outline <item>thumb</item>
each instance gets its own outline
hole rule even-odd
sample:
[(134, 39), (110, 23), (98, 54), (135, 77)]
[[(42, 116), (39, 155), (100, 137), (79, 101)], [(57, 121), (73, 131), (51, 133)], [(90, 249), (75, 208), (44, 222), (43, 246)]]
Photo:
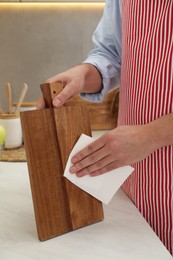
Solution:
[(67, 103), (68, 100), (73, 97), (76, 93), (75, 94), (72, 87), (70, 87), (70, 83), (69, 85), (66, 85), (64, 89), (53, 99), (53, 103), (52, 101), (54, 107), (59, 107), (66, 103)]

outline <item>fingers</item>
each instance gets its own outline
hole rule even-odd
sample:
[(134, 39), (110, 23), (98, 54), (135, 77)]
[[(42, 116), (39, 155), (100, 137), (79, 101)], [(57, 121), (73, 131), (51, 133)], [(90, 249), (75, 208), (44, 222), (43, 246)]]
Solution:
[[(96, 162), (81, 170), (76, 172), (76, 174), (78, 177), (82, 177), (89, 174), (89, 175), (94, 176), (96, 176), (104, 173), (109, 171), (113, 169), (113, 164), (114, 166), (115, 162), (113, 162), (112, 157), (109, 155), (104, 158), (98, 161), (96, 161)], [(78, 166), (75, 167), (78, 168)], [(81, 166), (80, 164), (79, 166)]]
[[(112, 162), (109, 164), (108, 164), (104, 167), (100, 169), (96, 169), (98, 170), (92, 172), (91, 174), (90, 172), (90, 176), (94, 177), (102, 174), (107, 173), (121, 166), (116, 162), (114, 161)], [(78, 174), (78, 177), (83, 177), (79, 175), (81, 174)]]
[(68, 83), (66, 79), (67, 78), (62, 75), (65, 73), (61, 73), (59, 74), (58, 74), (46, 80), (46, 83), (50, 83), (61, 82), (63, 83), (65, 87), (64, 88), (53, 100), (52, 103), (54, 107), (59, 107), (63, 105), (65, 103), (70, 99), (72, 95), (71, 94), (69, 90), (68, 92)]
[(113, 158), (110, 151), (107, 146), (105, 141), (106, 141), (104, 137), (101, 137), (89, 145), (74, 156), (73, 156), (71, 161), (74, 165), (70, 167), (70, 171), (71, 173), (75, 173), (80, 177), (84, 176), (88, 174), (92, 175), (93, 174), (101, 174), (105, 169), (105, 167), (113, 162)]
[(88, 156), (82, 160), (75, 164), (70, 168), (70, 172), (73, 173), (75, 173), (79, 172), (85, 168), (84, 172), (87, 174), (88, 174), (93, 171), (94, 171), (98, 168), (102, 168), (106, 163), (110, 162), (110, 158), (107, 158), (107, 153), (104, 152), (104, 148), (100, 149), (94, 153)]
[[(76, 90), (73, 83), (68, 83), (70, 84), (66, 84), (63, 90), (53, 99), (52, 103), (54, 107), (59, 107), (66, 103), (79, 92), (77, 88)], [(37, 102), (36, 108), (38, 109), (42, 109), (45, 108), (45, 104), (42, 94), (40, 98)], [(53, 79), (52, 77), (51, 79)]]
[[(79, 152), (74, 156), (72, 157), (71, 161), (74, 165), (75, 164), (82, 160), (86, 157), (88, 156), (92, 156), (92, 154), (100, 149), (105, 146), (105, 142), (104, 142), (103, 138), (100, 138), (98, 139), (90, 144), (90, 145), (87, 146)], [(94, 157), (97, 158), (95, 157), (99, 156), (100, 159), (100, 155), (101, 157), (100, 153), (97, 154), (100, 154)]]
[(67, 85), (66, 85), (64, 89), (53, 99), (53, 106), (55, 107), (59, 107), (68, 102), (70, 98), (71, 98), (76, 94), (72, 93), (74, 92), (72, 87), (69, 85), (71, 84)]
[(54, 107), (59, 107), (68, 102), (71, 98), (80, 93), (80, 91), (78, 87), (80, 84), (72, 79), (69, 81), (62, 78), (58, 75), (58, 76), (53, 77), (48, 80), (49, 83), (61, 81), (64, 85), (65, 86), (61, 92), (54, 98), (52, 103)]
[(64, 72), (58, 74), (46, 80), (46, 83), (50, 83), (61, 82), (65, 85), (64, 89), (54, 98), (53, 102), (53, 106), (56, 107), (62, 106), (62, 105), (66, 103), (73, 97), (83, 91), (85, 84), (87, 81), (88, 69), (89, 71), (88, 65), (86, 65), (84, 66), (83, 64), (74, 67)]

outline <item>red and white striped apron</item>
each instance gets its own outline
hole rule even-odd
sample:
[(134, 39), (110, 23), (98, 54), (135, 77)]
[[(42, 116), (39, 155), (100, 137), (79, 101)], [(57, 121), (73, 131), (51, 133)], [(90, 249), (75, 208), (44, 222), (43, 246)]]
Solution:
[[(119, 125), (139, 125), (148, 123), (163, 115), (173, 112), (173, 100), (172, 65), (172, 36), (173, 28), (172, 24), (173, 18), (172, 16), (173, 0), (122, 0), (122, 64), (119, 111)], [(173, 148), (172, 145), (159, 149), (143, 160), (133, 165), (135, 171), (127, 180), (122, 187), (132, 200), (172, 255), (173, 249), (172, 233), (173, 227)]]

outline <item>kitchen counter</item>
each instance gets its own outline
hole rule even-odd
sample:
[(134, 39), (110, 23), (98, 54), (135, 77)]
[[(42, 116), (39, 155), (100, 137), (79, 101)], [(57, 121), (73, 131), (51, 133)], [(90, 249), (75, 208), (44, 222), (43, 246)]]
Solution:
[(43, 242), (38, 241), (37, 235), (28, 173), (26, 163), (14, 163), (0, 162), (0, 260), (7, 260), (79, 260), (141, 260), (169, 260), (173, 259), (161, 242), (134, 205), (121, 189), (115, 195), (109, 204), (110, 205), (104, 206), (104, 212), (105, 216), (104, 221), (76, 230)]
[(171, 260), (172, 258), (169, 253), (149, 226), (133, 204), (121, 189), (116, 194), (108, 206), (104, 206), (105, 219), (101, 222), (71, 232), (44, 242), (40, 242), (37, 237), (30, 187), (26, 163), (10, 163), (0, 162), (0, 260), (51, 260), (57, 259), (68, 260), (76, 260), (80, 259), (85, 260), (91, 259), (96, 260), (131, 260)]

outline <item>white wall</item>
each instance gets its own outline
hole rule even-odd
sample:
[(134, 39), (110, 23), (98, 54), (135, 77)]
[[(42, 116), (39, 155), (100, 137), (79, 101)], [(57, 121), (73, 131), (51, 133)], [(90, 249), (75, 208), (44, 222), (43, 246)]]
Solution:
[(29, 89), (25, 101), (36, 101), (40, 93), (39, 85), (49, 77), (66, 69), (82, 61), (86, 56), (89, 50), (93, 47), (91, 39), (92, 34), (96, 27), (96, 26), (102, 15), (103, 10), (103, 6), (99, 6), (91, 8), (79, 7), (78, 5), (71, 7), (59, 6), (55, 4), (48, 5), (40, 4), (33, 5), (17, 4), (11, 4), (5, 5), (0, 6), (0, 97), (3, 102), (5, 91), (4, 89), (6, 82), (10, 82), (13, 89), (13, 100), (17, 101), (21, 87), (24, 82), (28, 83)]

